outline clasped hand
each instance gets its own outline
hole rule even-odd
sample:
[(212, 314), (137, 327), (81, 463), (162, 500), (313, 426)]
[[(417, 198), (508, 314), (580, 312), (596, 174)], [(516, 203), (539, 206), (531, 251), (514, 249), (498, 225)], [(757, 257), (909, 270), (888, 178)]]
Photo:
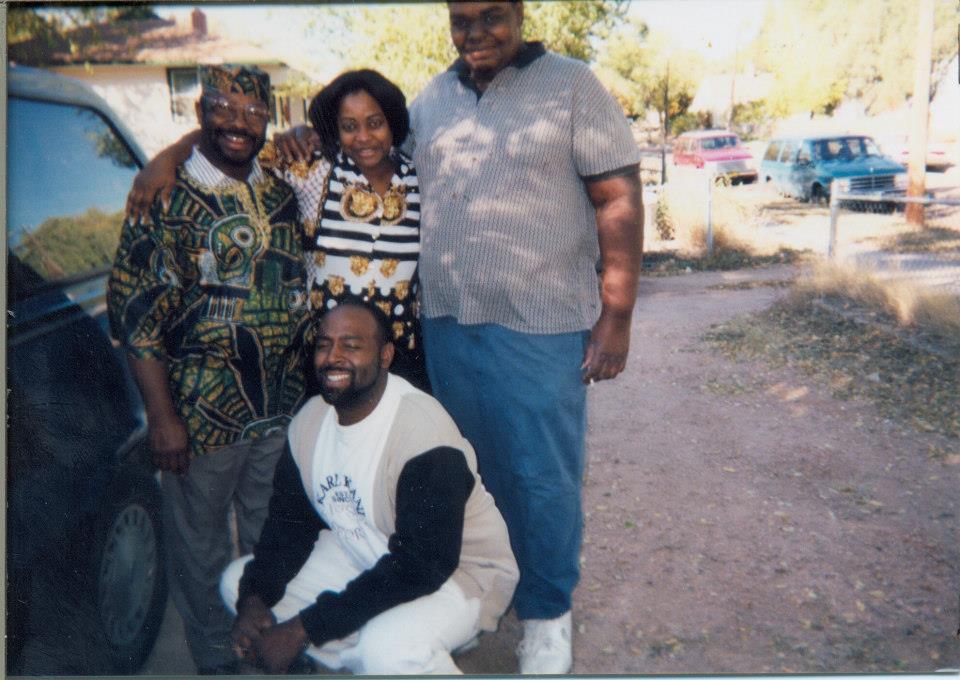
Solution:
[(309, 643), (309, 639), (298, 616), (278, 625), (274, 616), (259, 597), (252, 596), (245, 599), (239, 608), (238, 615), (231, 634), (237, 656), (243, 660), (255, 665), (262, 665), (269, 674), (284, 674), (293, 662)]

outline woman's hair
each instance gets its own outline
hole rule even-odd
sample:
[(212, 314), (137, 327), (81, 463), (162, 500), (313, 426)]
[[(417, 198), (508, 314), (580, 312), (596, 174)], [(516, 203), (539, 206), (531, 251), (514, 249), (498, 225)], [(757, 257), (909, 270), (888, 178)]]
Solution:
[(362, 91), (368, 93), (379, 105), (383, 111), (392, 135), (394, 147), (401, 145), (406, 138), (409, 131), (409, 117), (403, 92), (394, 84), (376, 71), (369, 69), (360, 69), (340, 74), (317, 94), (310, 103), (308, 115), (311, 123), (320, 137), (322, 153), (328, 160), (333, 161), (340, 148), (339, 141), (339, 133), (337, 120), (341, 103), (344, 97)]

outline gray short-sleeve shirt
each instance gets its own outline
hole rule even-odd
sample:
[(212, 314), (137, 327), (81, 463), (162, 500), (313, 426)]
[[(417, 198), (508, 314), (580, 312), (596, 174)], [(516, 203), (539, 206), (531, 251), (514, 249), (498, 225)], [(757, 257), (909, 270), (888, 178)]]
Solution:
[(494, 323), (521, 332), (541, 334), (571, 332), (590, 328), (599, 316), (600, 306), (596, 268), (599, 254), (595, 214), (583, 180), (615, 171), (635, 168), (641, 158), (622, 110), (585, 64), (528, 44), (523, 58), (499, 73), (480, 97), (456, 66), (434, 78), (411, 106), (412, 152), (420, 179), (422, 201), (420, 275), (422, 283), (422, 314), (428, 318), (452, 316), (462, 324)]

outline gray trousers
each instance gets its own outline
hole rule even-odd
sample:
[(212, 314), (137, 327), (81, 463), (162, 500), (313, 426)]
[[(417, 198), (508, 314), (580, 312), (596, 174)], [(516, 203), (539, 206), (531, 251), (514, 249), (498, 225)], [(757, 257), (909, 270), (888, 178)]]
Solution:
[(285, 435), (274, 435), (266, 438), (241, 441), (194, 459), (185, 476), (167, 472), (162, 473), (164, 533), (171, 596), (183, 620), (188, 645), (198, 669), (205, 669), (236, 661), (230, 639), (233, 617), (223, 604), (219, 591), (220, 576), (235, 556), (230, 523), (231, 508), (235, 510), (240, 555), (250, 553), (257, 540), (267, 515), (275, 466), (284, 448)]

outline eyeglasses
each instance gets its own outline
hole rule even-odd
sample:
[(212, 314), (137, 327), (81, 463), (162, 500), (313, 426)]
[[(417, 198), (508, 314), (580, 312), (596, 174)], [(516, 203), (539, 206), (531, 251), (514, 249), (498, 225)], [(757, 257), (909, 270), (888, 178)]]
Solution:
[(259, 125), (265, 124), (269, 118), (269, 111), (267, 107), (261, 104), (251, 104), (240, 106), (233, 105), (226, 99), (221, 97), (205, 95), (202, 98), (206, 105), (207, 112), (218, 119), (227, 120), (234, 120), (242, 114), (246, 121)]

